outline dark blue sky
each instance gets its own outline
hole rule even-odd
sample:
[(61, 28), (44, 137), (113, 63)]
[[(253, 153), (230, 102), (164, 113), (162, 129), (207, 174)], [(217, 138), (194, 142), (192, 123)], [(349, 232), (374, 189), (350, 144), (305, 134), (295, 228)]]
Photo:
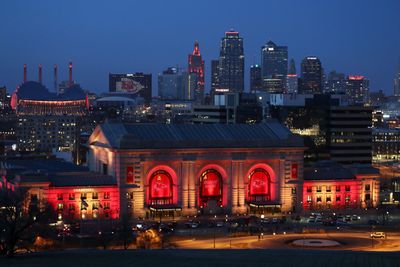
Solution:
[(209, 90), (210, 60), (218, 56), (220, 39), (226, 30), (233, 28), (239, 31), (244, 40), (246, 63), (246, 75), (251, 64), (260, 62), (260, 47), (269, 40), (289, 47), (289, 56), (295, 59), (298, 70), (301, 59), (308, 55), (315, 55), (321, 58), (325, 71), (335, 70), (353, 74), (361, 74), (369, 77), (372, 91), (382, 89), (391, 94), (393, 77), (400, 52), (400, 0), (394, 0), (331, 0), (277, 0), (273, 1), (261, 0), (200, 0), (196, 1), (186, 0), (117, 0), (113, 1), (91, 0), (34, 0), (0, 0), (0, 83), (12, 90), (22, 81), (23, 64), (28, 63), (28, 79), (37, 80), (37, 66), (40, 62), (43, 66), (45, 84), (52, 89), (52, 65), (59, 64), (59, 80), (67, 78), (67, 65), (70, 58), (74, 63), (74, 77), (84, 88), (97, 92), (108, 91), (108, 72), (152, 72), (155, 89), (157, 73), (175, 64), (186, 68), (188, 55), (192, 50), (194, 41), (198, 39), (202, 54), (206, 62), (206, 85)]

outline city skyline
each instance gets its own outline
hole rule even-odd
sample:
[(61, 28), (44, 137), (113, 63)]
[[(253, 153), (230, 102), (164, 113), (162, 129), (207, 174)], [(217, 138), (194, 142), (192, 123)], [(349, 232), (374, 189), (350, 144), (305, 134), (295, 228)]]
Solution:
[[(220, 1), (212, 6), (208, 1), (196, 6), (196, 13), (187, 12), (193, 7), (193, 3), (187, 3), (154, 1), (137, 5), (121, 0), (118, 5), (110, 5), (103, 2), (84, 2), (72, 1), (57, 3), (46, 1), (35, 3), (14, 1), (3, 5), (0, 12), (5, 25), (0, 31), (3, 40), (0, 55), (0, 85), (5, 85), (10, 93), (23, 81), (23, 64), (28, 64), (28, 80), (37, 80), (39, 63), (43, 66), (43, 83), (49, 89), (53, 88), (53, 64), (59, 65), (59, 81), (68, 80), (68, 63), (70, 59), (74, 64), (74, 79), (84, 88), (97, 93), (108, 91), (108, 73), (132, 73), (136, 72), (153, 73), (153, 85), (158, 74), (169, 66), (176, 65), (186, 67), (187, 54), (191, 52), (195, 41), (199, 42), (205, 62), (205, 92), (210, 91), (211, 60), (218, 57), (219, 43), (225, 32), (233, 28), (238, 31), (244, 40), (245, 70), (245, 91), (249, 91), (249, 75), (250, 65), (261, 63), (261, 47), (270, 40), (282, 45), (288, 46), (289, 58), (294, 58), (298, 69), (302, 59), (307, 56), (316, 56), (320, 58), (326, 74), (333, 70), (344, 73), (367, 76), (371, 83), (371, 91), (383, 90), (391, 95), (399, 53), (400, 37), (395, 34), (397, 25), (396, 12), (400, 7), (400, 3), (396, 1), (388, 1), (383, 5), (377, 5), (371, 1), (354, 1), (350, 3), (338, 1), (329, 5), (312, 1), (301, 3), (290, 1), (269, 2), (255, 1), (250, 5), (239, 7), (239, 1), (230, 1), (228, 7), (226, 1)], [(284, 16), (274, 13), (267, 16), (264, 10), (283, 10)], [(167, 11), (177, 7), (179, 12), (170, 17)], [(121, 14), (112, 21), (107, 20), (107, 15), (112, 14)], [(154, 87), (153, 96), (157, 92)]]

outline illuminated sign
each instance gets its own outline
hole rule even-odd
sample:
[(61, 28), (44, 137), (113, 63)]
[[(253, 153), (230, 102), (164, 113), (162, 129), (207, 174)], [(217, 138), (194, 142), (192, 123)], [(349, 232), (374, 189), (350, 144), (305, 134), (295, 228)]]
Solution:
[(167, 173), (163, 171), (159, 171), (154, 174), (153, 174), (150, 185), (150, 192), (151, 198), (170, 198), (172, 195), (172, 189), (171, 191), (172, 185), (171, 178), (168, 173)]
[(201, 196), (204, 197), (211, 197), (220, 196), (221, 194), (221, 178), (217, 172), (213, 171), (206, 171), (203, 175), (201, 189)]
[(73, 191), (76, 192), (90, 192), (95, 190), (92, 188), (74, 188)]
[(122, 92), (137, 93), (143, 89), (144, 87), (142, 84), (136, 81), (131, 78), (121, 78), (119, 82), (118, 80), (116, 83), (116, 91), (118, 92)]
[(268, 173), (263, 170), (257, 170), (251, 175), (250, 180), (250, 195), (269, 195), (269, 177)]
[(293, 163), (291, 166), (291, 178), (293, 179), (297, 179), (298, 177), (298, 165), (297, 163)]
[(216, 87), (215, 92), (229, 92), (229, 88), (217, 88)]
[(126, 173), (126, 183), (130, 184), (134, 182), (134, 173), (133, 168), (134, 167), (130, 166), (128, 168), (127, 166)]

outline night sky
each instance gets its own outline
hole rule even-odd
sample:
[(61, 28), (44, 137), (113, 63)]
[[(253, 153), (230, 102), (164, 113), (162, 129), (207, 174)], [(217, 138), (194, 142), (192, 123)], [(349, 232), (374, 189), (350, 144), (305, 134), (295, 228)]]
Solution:
[(206, 65), (206, 90), (210, 89), (210, 60), (218, 57), (220, 40), (226, 30), (233, 28), (239, 31), (244, 40), (246, 69), (246, 91), (249, 86), (248, 75), (250, 64), (260, 63), (260, 47), (269, 40), (289, 47), (289, 58), (294, 58), (299, 72), (301, 59), (309, 55), (319, 56), (326, 72), (335, 70), (351, 74), (365, 75), (370, 79), (371, 91), (382, 89), (392, 94), (394, 74), (400, 53), (400, 0), (337, 0), (333, 1), (319, 0), (278, 0), (274, 1), (260, 0), (200, 0), (196, 1), (186, 0), (117, 0), (113, 1), (89, 0), (24, 0), (0, 0), (0, 86), (5, 84), (10, 92), (23, 80), (23, 63), (28, 64), (28, 80), (37, 80), (37, 64), (43, 64), (44, 82), (48, 88), (53, 88), (52, 69), (54, 64), (59, 64), (59, 80), (67, 80), (68, 61), (72, 60), (74, 64), (74, 79), (85, 88), (97, 93), (108, 91), (108, 73), (152, 72), (153, 76), (153, 94), (157, 85), (157, 74), (171, 66), (187, 67), (187, 56), (193, 49), (193, 42), (198, 39)]

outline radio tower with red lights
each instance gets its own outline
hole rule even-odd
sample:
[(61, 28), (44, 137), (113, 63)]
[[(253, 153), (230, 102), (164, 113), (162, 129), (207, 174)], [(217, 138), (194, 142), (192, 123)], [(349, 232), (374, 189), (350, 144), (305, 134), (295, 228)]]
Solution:
[(195, 91), (194, 98), (196, 103), (202, 103), (204, 98), (204, 60), (202, 60), (202, 57), (199, 49), (199, 45), (197, 41), (194, 44), (194, 49), (192, 54), (189, 54), (188, 59), (188, 70), (189, 74), (196, 74), (197, 76), (197, 85), (195, 89)]

